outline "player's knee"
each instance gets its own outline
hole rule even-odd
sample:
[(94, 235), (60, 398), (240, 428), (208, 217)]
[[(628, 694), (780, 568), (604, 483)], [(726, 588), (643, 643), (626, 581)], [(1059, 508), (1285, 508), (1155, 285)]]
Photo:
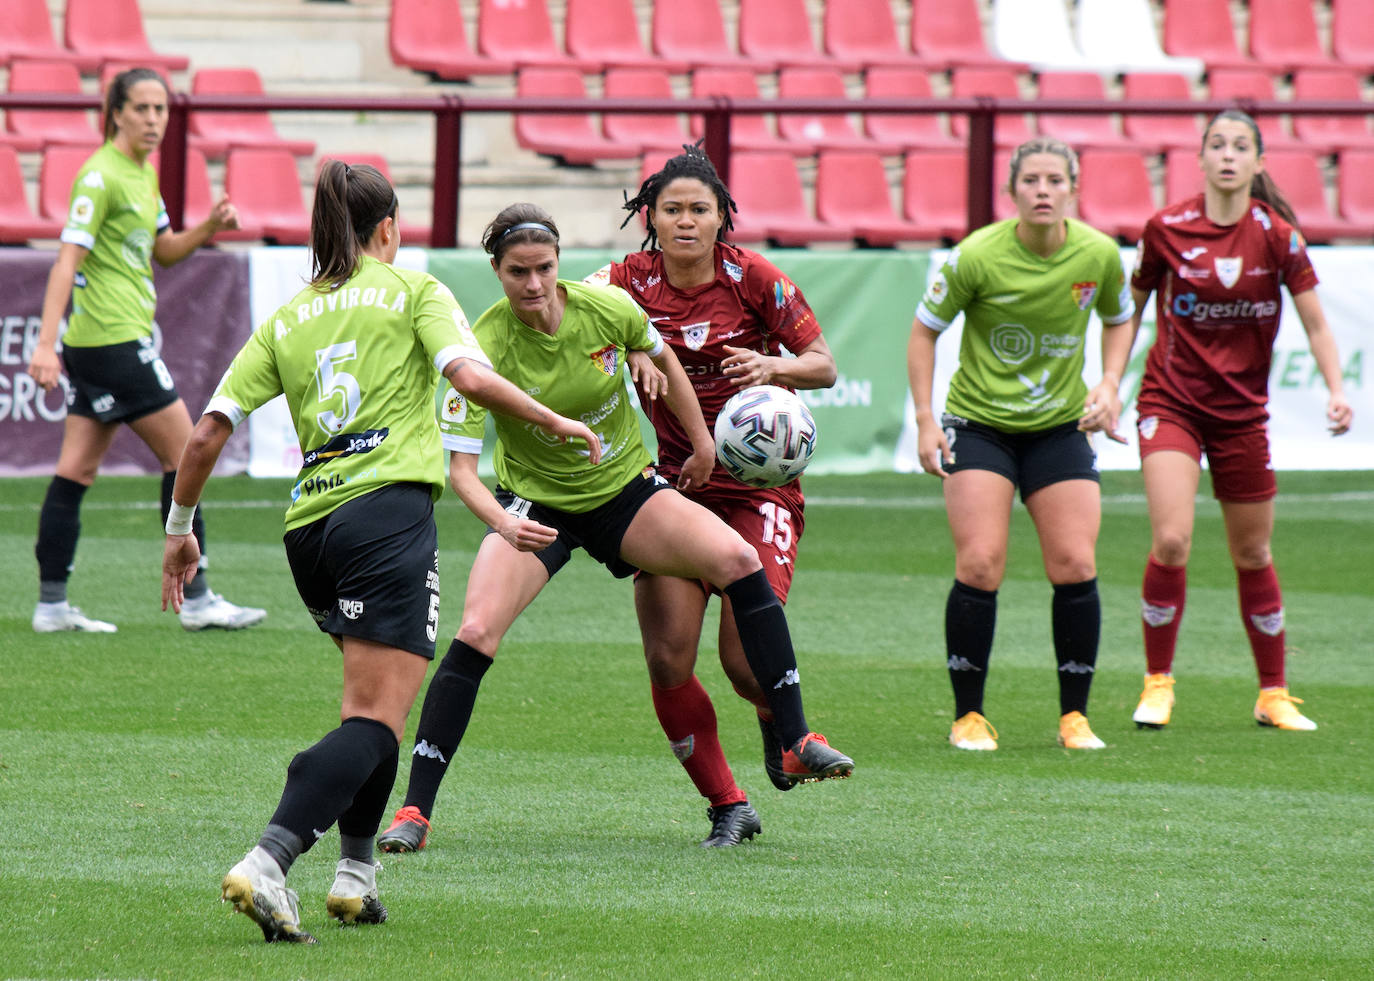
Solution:
[(1272, 555), (1268, 541), (1233, 544), (1231, 550), (1233, 562), (1237, 568), (1251, 570), (1264, 568), (1272, 563)]
[(659, 688), (673, 688), (687, 682), (693, 674), (695, 663), (695, 651), (685, 649), (677, 645), (661, 643), (646, 643), (645, 650), (646, 663), (652, 684)]
[(464, 619), (455, 638), (477, 651), (482, 652), (493, 658), (495, 653), (504, 634), (504, 628), (499, 629), (480, 615), (469, 615), (465, 613)]
[(956, 561), (956, 578), (965, 585), (987, 591), (994, 591), (999, 588), (1005, 567), (1004, 555), (1000, 553), (969, 550), (959, 554)]
[(1096, 576), (1095, 558), (1089, 553), (1088, 555), (1068, 555), (1057, 557), (1053, 562), (1047, 562), (1047, 574), (1051, 582), (1058, 584), (1068, 584), (1085, 582), (1092, 579)]
[(1190, 552), (1191, 544), (1191, 535), (1186, 532), (1169, 529), (1156, 530), (1152, 551), (1155, 559), (1163, 565), (1174, 566), (1186, 565)]

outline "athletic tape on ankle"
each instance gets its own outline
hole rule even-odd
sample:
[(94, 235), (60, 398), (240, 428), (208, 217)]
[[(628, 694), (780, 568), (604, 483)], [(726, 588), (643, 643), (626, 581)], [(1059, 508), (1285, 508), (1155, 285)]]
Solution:
[(196, 509), (196, 505), (184, 506), (174, 500), (171, 502), (165, 530), (168, 535), (189, 535), (192, 531), (192, 522)]

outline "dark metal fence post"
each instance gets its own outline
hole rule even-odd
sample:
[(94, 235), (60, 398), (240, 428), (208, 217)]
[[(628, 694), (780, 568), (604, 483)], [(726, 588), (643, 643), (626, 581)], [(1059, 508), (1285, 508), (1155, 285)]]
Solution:
[(461, 151), (462, 99), (455, 96), (445, 97), (444, 106), (435, 112), (435, 152), (432, 202), (431, 246), (438, 248), (457, 248)]
[(720, 178), (728, 188), (730, 179), (730, 142), (731, 110), (730, 99), (718, 95), (714, 100), (714, 107), (704, 114), (704, 150), (715, 167)]
[(986, 97), (978, 97), (979, 108), (969, 113), (968, 181), (967, 196), (968, 231), (971, 232), (992, 222), (994, 216), (993, 199), (995, 142), (994, 138), (996, 114), (993, 108), (995, 101)]
[(169, 98), (167, 127), (160, 148), (159, 181), (161, 192), (172, 228), (177, 231), (183, 229), (186, 193), (187, 109), (185, 94), (173, 94)]

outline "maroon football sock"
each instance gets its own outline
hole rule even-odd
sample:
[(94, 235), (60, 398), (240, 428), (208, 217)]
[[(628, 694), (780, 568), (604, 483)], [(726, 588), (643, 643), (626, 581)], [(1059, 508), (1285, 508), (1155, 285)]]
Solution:
[(699, 792), (715, 807), (743, 801), (748, 798), (737, 785), (726, 761), (718, 739), (716, 714), (709, 695), (696, 677), (692, 676), (686, 683), (672, 688), (651, 687), (654, 708), (674, 754), (687, 772)]

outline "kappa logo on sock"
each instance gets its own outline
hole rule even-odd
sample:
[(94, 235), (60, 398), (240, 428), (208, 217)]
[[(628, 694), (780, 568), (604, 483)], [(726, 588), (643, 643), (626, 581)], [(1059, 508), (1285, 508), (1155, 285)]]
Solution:
[(982, 669), (977, 666), (964, 656), (954, 655), (948, 658), (947, 664), (947, 668), (952, 671), (964, 671), (981, 672)]
[(773, 686), (773, 690), (777, 690), (789, 685), (800, 685), (799, 671), (796, 669), (789, 669), (777, 683)]
[(1270, 637), (1276, 637), (1284, 630), (1284, 610), (1281, 608), (1274, 612), (1266, 614), (1253, 614), (1248, 618), (1256, 630)]
[(421, 739), (415, 745), (411, 755), (424, 758), (435, 759), (442, 763), (448, 764), (447, 760), (438, 747), (427, 742), (427, 740)]
[(671, 750), (676, 759), (680, 762), (685, 762), (692, 754), (694, 750), (694, 735), (689, 735), (682, 740), (669, 740)]
[(1177, 614), (1177, 606), (1163, 606), (1152, 604), (1142, 599), (1142, 618), (1147, 625), (1153, 627), (1160, 627), (1165, 626), (1173, 622)]
[(1067, 661), (1058, 667), (1058, 671), (1062, 673), (1075, 674), (1091, 674), (1095, 673), (1095, 666), (1080, 662), (1072, 661)]

